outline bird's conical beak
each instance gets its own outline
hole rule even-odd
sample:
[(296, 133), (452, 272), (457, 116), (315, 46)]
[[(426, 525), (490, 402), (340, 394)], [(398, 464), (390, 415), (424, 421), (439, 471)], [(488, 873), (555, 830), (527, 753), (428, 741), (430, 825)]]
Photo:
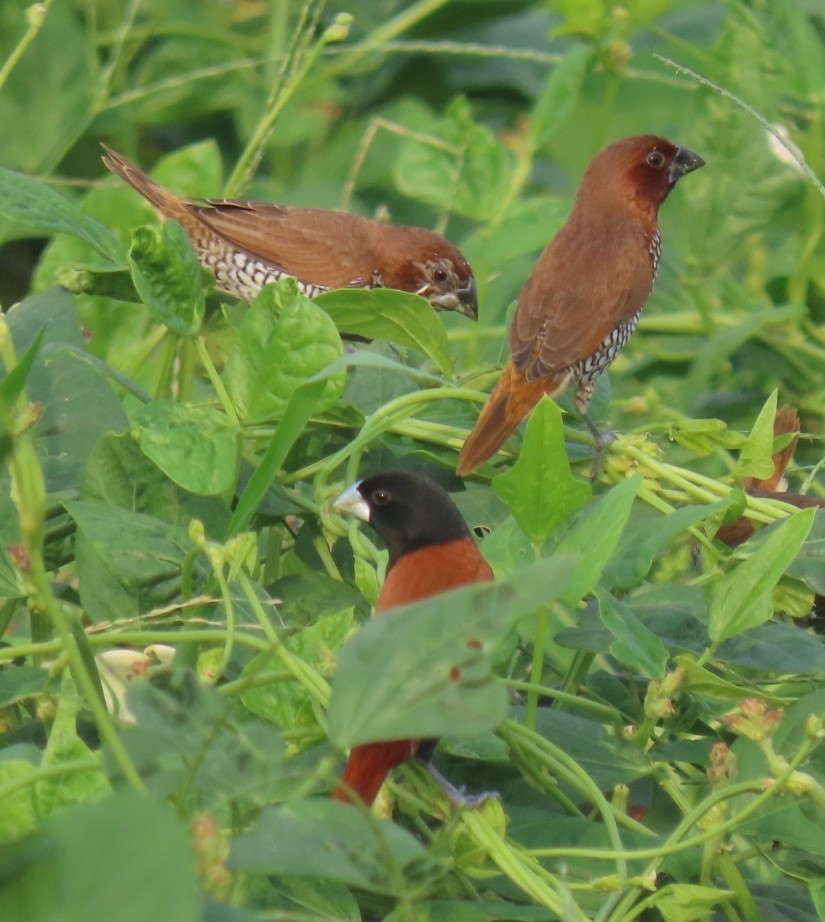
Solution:
[(676, 155), (671, 163), (670, 172), (670, 180), (671, 184), (675, 183), (680, 177), (695, 170), (700, 168), (705, 165), (705, 160), (689, 149), (684, 147), (678, 147)]
[(341, 493), (333, 503), (332, 506), (337, 511), (350, 514), (366, 522), (370, 521), (370, 510), (368, 504), (359, 491), (360, 481), (353, 484)]
[(434, 307), (440, 310), (450, 310), (455, 311), (475, 321), (478, 317), (477, 290), (475, 279), (471, 274), (467, 285), (454, 291), (445, 292), (429, 300)]
[(470, 275), (468, 283), (466, 287), (458, 289), (459, 306), (455, 309), (476, 322), (478, 317), (477, 287), (474, 276)]

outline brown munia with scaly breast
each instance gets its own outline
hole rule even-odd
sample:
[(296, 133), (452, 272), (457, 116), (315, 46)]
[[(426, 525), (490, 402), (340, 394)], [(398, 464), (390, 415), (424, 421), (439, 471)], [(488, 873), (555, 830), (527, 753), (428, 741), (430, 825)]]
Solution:
[(286, 206), (250, 201), (209, 199), (191, 202), (162, 187), (126, 158), (104, 145), (103, 163), (149, 201), (163, 217), (176, 219), (187, 233), (203, 266), (214, 274), (219, 290), (249, 301), (267, 284), (287, 275), (295, 278), (302, 293), (311, 298), (325, 291), (343, 288), (391, 288), (423, 295), (436, 309), (453, 310), (477, 320), (477, 291), (472, 270), (460, 251), (442, 236), (425, 228), (389, 225), (344, 212)]
[(553, 398), (572, 385), (575, 405), (596, 439), (597, 454), (605, 439), (586, 414), (597, 379), (614, 360), (631, 336), (655, 280), (661, 251), (657, 211), (679, 178), (705, 165), (701, 157), (687, 149), (655, 135), (640, 135), (616, 141), (597, 154), (586, 168), (570, 217), (542, 254), (519, 295), (509, 335), (510, 357), (499, 381), (463, 447), (457, 473), (467, 475), (492, 456), (545, 394)]

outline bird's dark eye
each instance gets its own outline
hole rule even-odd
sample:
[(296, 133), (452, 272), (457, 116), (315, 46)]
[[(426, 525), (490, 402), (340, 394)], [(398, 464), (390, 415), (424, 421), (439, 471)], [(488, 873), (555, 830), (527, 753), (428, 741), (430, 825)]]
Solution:
[(383, 506), (390, 502), (391, 497), (389, 492), (384, 489), (377, 489), (372, 493), (371, 499), (374, 505), (379, 506)]
[(666, 159), (665, 155), (656, 149), (648, 154), (646, 160), (648, 165), (655, 169), (660, 169), (664, 166)]
[(448, 273), (447, 270), (440, 266), (438, 266), (433, 269), (432, 277), (435, 282), (442, 283), (446, 281), (448, 277)]

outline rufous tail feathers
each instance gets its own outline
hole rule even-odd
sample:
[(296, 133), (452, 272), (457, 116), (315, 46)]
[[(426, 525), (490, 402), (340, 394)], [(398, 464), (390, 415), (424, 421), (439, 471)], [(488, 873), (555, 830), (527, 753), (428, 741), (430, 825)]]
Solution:
[(528, 381), (523, 374), (515, 369), (512, 360), (508, 362), (497, 385), (484, 407), (480, 416), (462, 448), (457, 473), (461, 476), (467, 476), (495, 453), (519, 424), (530, 412), (545, 392), (552, 397), (563, 389), (567, 382), (567, 376), (550, 377), (535, 381)]

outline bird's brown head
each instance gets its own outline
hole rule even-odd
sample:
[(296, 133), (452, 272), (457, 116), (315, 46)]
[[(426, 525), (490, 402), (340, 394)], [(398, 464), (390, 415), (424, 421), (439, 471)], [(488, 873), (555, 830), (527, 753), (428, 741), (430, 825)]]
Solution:
[(416, 293), (427, 299), (435, 309), (456, 311), (476, 321), (478, 316), (477, 288), (471, 267), (460, 251), (442, 236), (424, 228), (397, 226), (382, 227), (382, 243), (385, 251), (383, 284), (387, 287)]
[(446, 491), (429, 478), (407, 472), (383, 472), (355, 483), (341, 494), (334, 502), (334, 508), (354, 515), (372, 526), (388, 546), (390, 565), (404, 554), (419, 549), (471, 537), (468, 527), (458, 509)]
[(683, 176), (703, 166), (706, 162), (691, 150), (654, 135), (640, 135), (619, 140), (607, 146), (594, 157), (587, 168), (580, 187), (578, 199), (582, 202), (597, 201), (603, 210), (613, 204), (620, 209), (625, 209), (631, 203), (655, 219), (658, 209), (678, 180)]

